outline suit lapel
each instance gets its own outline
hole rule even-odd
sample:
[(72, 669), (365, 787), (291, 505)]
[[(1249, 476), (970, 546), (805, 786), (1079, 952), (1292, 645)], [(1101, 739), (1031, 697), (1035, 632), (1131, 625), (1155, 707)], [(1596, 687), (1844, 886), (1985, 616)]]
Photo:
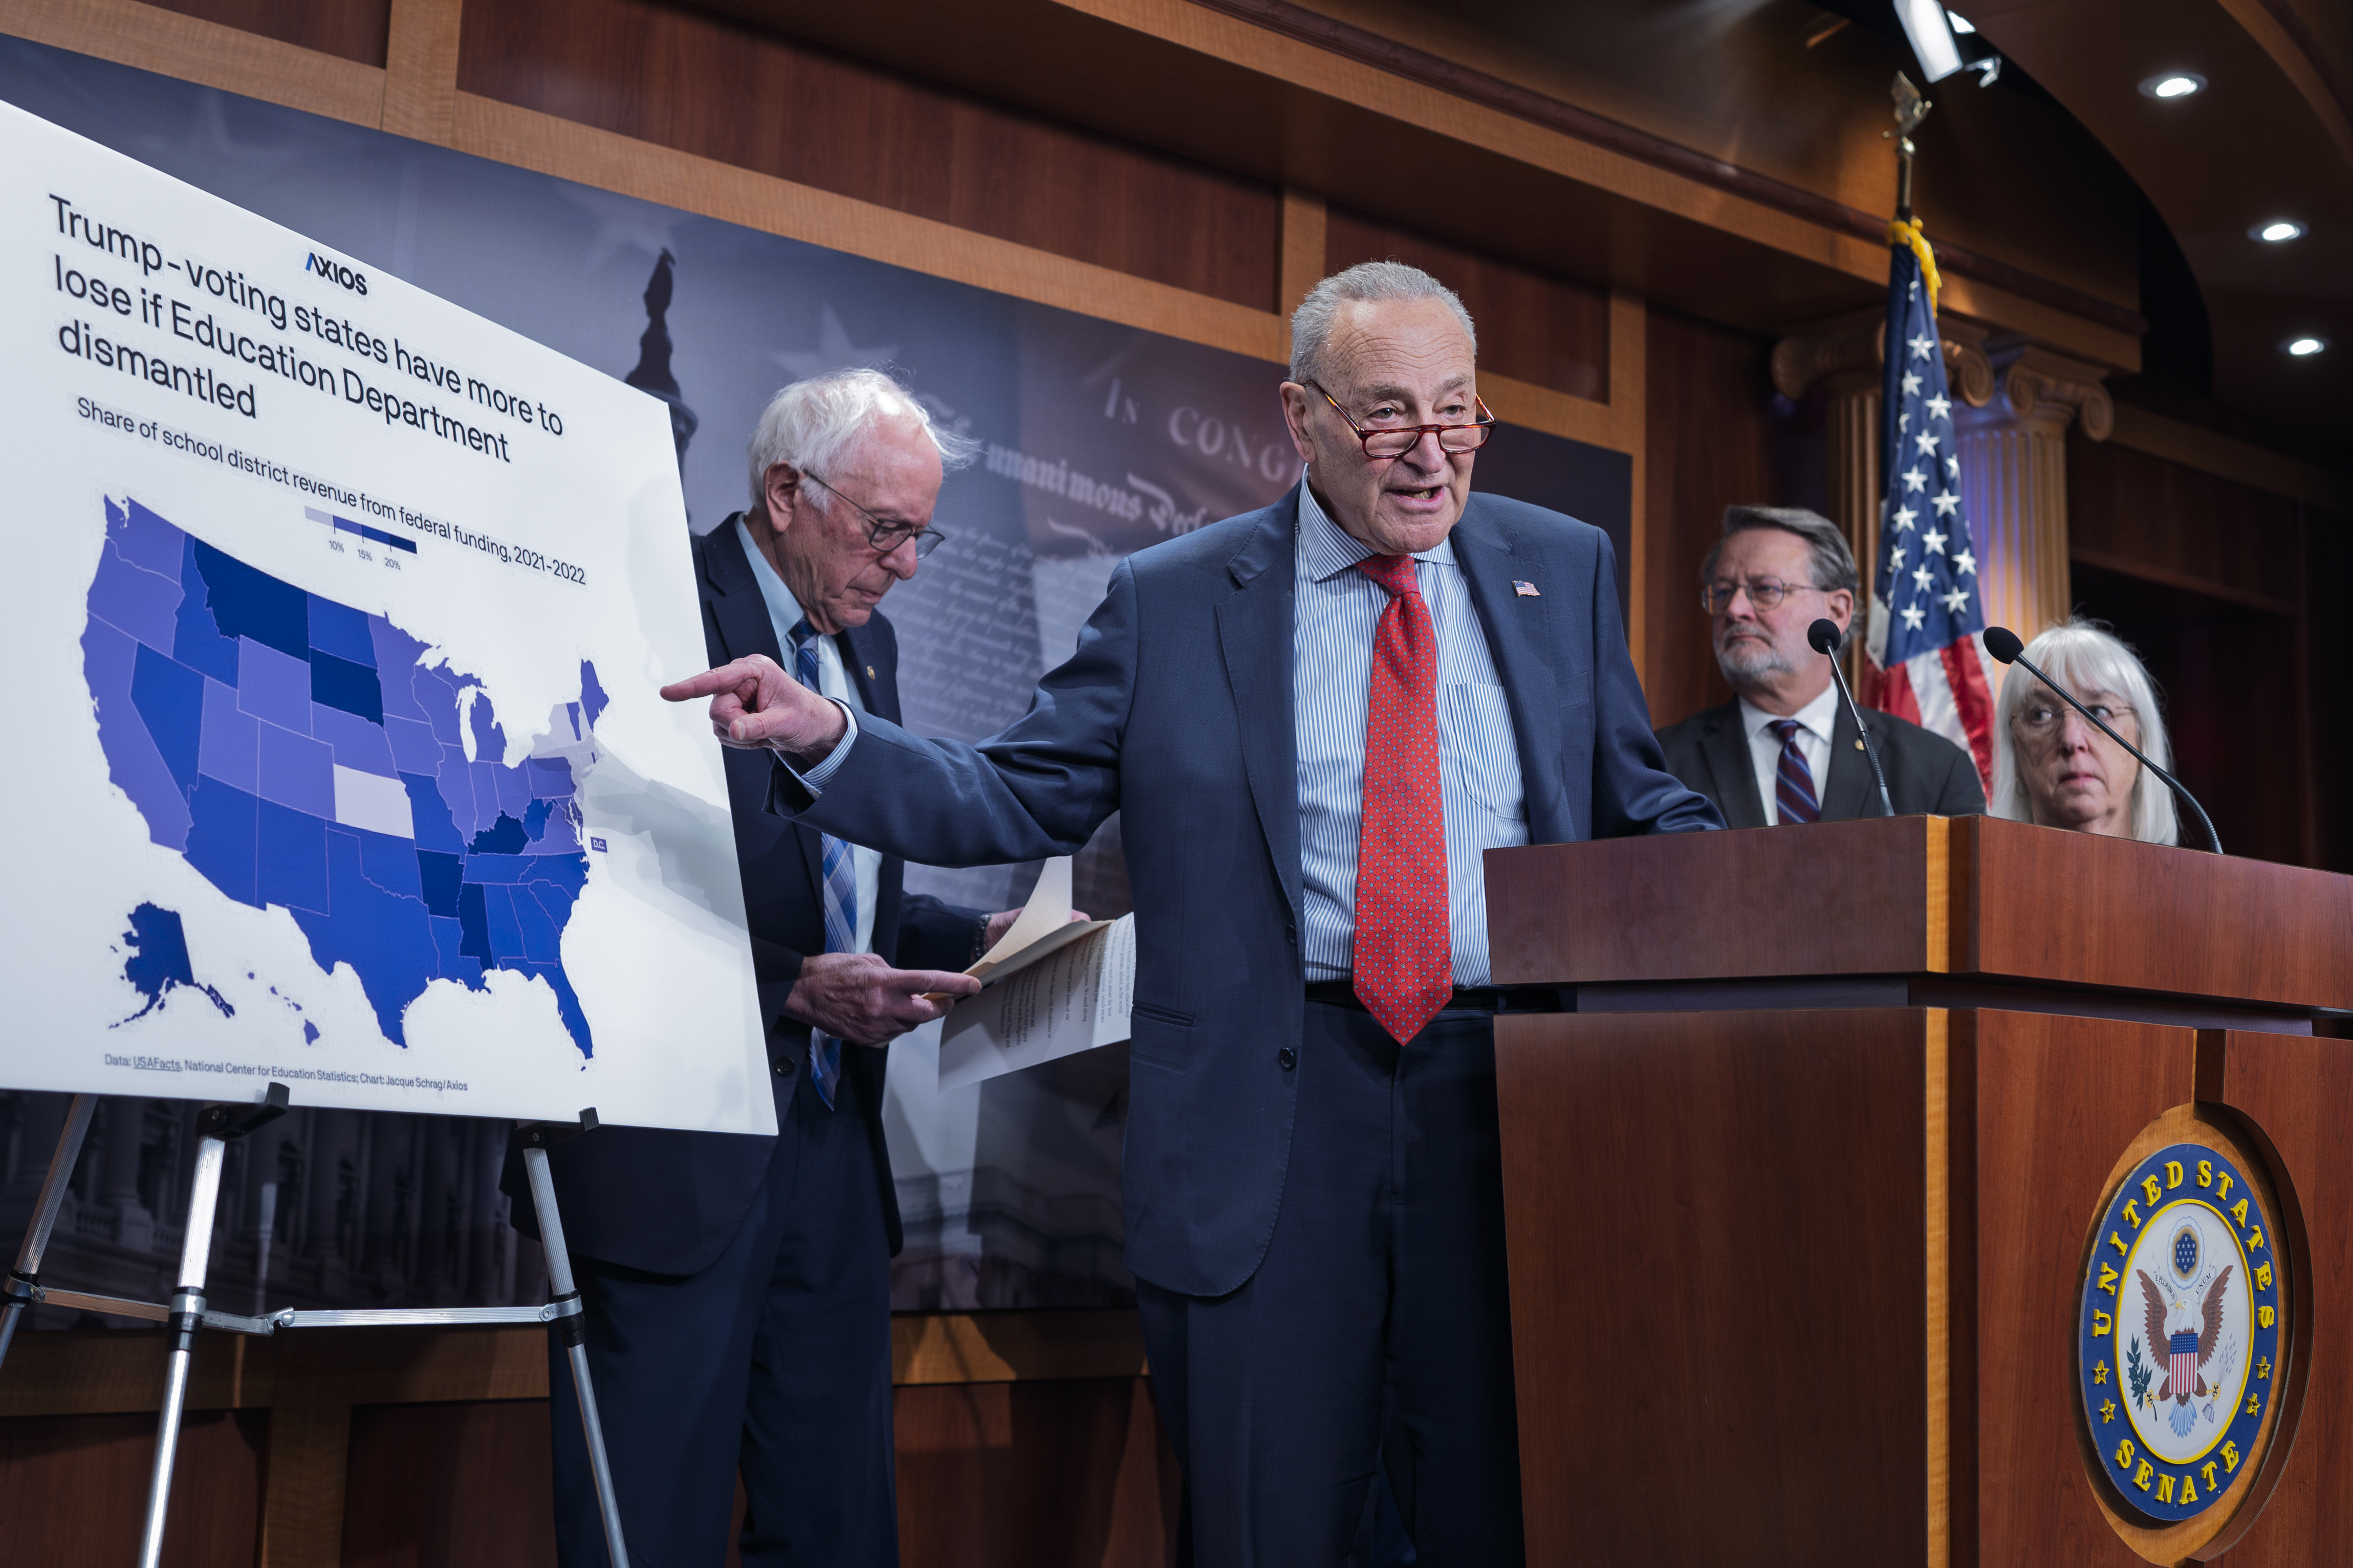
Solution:
[[(707, 537), (705, 546), (706, 579), (710, 591), (707, 599), (729, 660), (763, 654), (790, 670), (733, 516)], [(820, 836), (813, 829), (795, 822), (791, 835), (800, 850), (814, 907), (823, 909), (822, 846)]]
[(1830, 746), (1829, 776), (1821, 795), (1820, 820), (1843, 821), (1879, 816), (1868, 758), (1858, 747), (1859, 733), (1842, 703), (1836, 710)]
[(1218, 605), (1216, 615), (1221, 650), (1237, 715), (1244, 770), (1269, 850), (1296, 919), (1302, 900), (1299, 804), (1293, 702), (1297, 490), (1295, 486), (1287, 498), (1266, 510), (1261, 525), (1227, 565), (1236, 591)]
[[(1449, 538), (1511, 711), (1533, 842), (1566, 841), (1577, 836), (1577, 826), (1562, 820), (1559, 770), (1563, 743), (1557, 679), (1551, 657), (1554, 642), (1548, 586), (1557, 597), (1566, 588), (1545, 583), (1534, 563), (1516, 561), (1510, 532), (1485, 519), (1475, 493)], [(1538, 594), (1524, 596), (1514, 588), (1514, 570), (1537, 574), (1528, 579)]]
[(1772, 824), (1758, 792), (1754, 762), (1737, 700), (1715, 710), (1701, 746), (1717, 786), (1717, 797), (1729, 827), (1762, 827)]
[(836, 640), (848, 676), (865, 711), (895, 724), (902, 721), (892, 671), (886, 669), (881, 640), (871, 619), (867, 626), (848, 629)]

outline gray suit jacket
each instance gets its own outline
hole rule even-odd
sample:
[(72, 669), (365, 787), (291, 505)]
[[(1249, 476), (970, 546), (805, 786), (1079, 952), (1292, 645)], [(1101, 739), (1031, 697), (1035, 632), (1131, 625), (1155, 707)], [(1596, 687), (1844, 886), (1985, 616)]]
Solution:
[[(1668, 768), (1689, 787), (1715, 802), (1731, 828), (1767, 826), (1775, 821), (1758, 793), (1752, 756), (1736, 699), (1657, 731)], [(1863, 716), (1881, 757), (1895, 815), (1981, 815), (1987, 807), (1981, 783), (1970, 754), (1944, 738), (1893, 715), (1865, 709)], [(1862, 750), (1853, 722), (1841, 703), (1833, 726), (1828, 784), (1819, 784), (1821, 821), (1841, 821), (1880, 815), (1868, 758)]]

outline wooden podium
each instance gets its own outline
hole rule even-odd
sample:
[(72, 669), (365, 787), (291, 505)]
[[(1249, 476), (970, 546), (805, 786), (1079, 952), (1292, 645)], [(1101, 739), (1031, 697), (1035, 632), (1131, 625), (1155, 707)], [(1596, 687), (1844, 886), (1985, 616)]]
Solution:
[[(2353, 1042), (2314, 1032), (2353, 1006), (2353, 878), (1976, 818), (1906, 818), (1496, 850), (1487, 863), (1496, 982), (1576, 987), (1576, 1012), (1499, 1016), (1496, 1047), (1529, 1562), (1540, 1565), (2102, 1564), (2222, 1560), (2234, 1568), (2353, 1562)], [(2187, 1129), (2231, 1140), (2268, 1191), (2282, 1266), (2276, 1376), (2259, 1385), (2263, 1446), (2204, 1516), (2162, 1528), (2123, 1506), (2087, 1428), (2078, 1318), (2092, 1307), (2093, 1226), (2142, 1155)]]

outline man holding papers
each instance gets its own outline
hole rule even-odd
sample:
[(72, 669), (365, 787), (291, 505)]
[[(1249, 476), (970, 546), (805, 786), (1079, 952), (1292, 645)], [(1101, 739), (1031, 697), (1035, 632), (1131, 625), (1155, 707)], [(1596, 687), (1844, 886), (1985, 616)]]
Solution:
[[(901, 862), (766, 812), (767, 763), (733, 750), (727, 768), (779, 1133), (776, 1139), (610, 1126), (554, 1149), (550, 1159), (586, 1313), (590, 1358), (631, 1557), (651, 1563), (722, 1561), (739, 1469), (748, 1501), (740, 1549), (744, 1563), (887, 1568), (898, 1563), (890, 1369), (889, 1263), (902, 1235), (881, 1118), (885, 1041), (936, 1016), (980, 984), (960, 973), (1019, 913), (986, 917), (902, 892)], [(856, 370), (795, 384), (774, 396), (750, 444), (751, 507), (692, 542), (708, 647), (714, 660), (758, 658), (831, 712), (830, 698), (882, 724), (899, 712), (896, 637), (875, 606), (940, 537), (929, 525), (944, 467), (964, 454), (888, 376)], [(564, 1349), (552, 1340), (555, 1493), (560, 1559), (565, 1565), (607, 1562)]]
[(1490, 984), (1481, 854), (1491, 847), (1719, 826), (1715, 811), (1665, 772), (1622, 637), (1611, 548), (1599, 529), (1469, 489), (1474, 457), (1493, 421), (1476, 395), (1473, 325), (1451, 291), (1410, 267), (1372, 262), (1324, 280), (1293, 316), (1293, 359), (1280, 395), (1306, 476), (1281, 502), (1142, 552), (1120, 564), (1072, 658), (1045, 678), (1024, 718), (980, 746), (930, 741), (804, 691), (768, 660), (742, 660), (664, 689), (673, 700), (711, 696), (713, 728), (732, 745), (774, 749), (771, 810), (848, 841), (945, 866), (1067, 854), (1121, 810), (1136, 915), (1124, 1215), (1156, 1394), (1188, 1482), (1189, 1560), (1218, 1566), (1339, 1561), (1356, 1532), (1377, 1457), (1426, 1563), (1504, 1564), (1524, 1557), (1494, 1100), (1493, 1013), (1514, 1003)]

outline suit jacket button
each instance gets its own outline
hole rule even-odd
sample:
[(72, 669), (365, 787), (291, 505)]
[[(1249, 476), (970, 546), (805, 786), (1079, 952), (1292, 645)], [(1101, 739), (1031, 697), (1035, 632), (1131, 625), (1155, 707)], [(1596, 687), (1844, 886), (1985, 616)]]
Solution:
[(777, 1075), (789, 1077), (794, 1072), (794, 1062), (788, 1058), (775, 1064), (775, 1071)]
[(1296, 945), (1298, 939), (1296, 924), (1286, 925), (1286, 939), (1293, 945)]
[(1297, 1059), (1296, 1052), (1292, 1047), (1283, 1047), (1278, 1051), (1278, 1061), (1281, 1068), (1287, 1071), (1295, 1068)]

